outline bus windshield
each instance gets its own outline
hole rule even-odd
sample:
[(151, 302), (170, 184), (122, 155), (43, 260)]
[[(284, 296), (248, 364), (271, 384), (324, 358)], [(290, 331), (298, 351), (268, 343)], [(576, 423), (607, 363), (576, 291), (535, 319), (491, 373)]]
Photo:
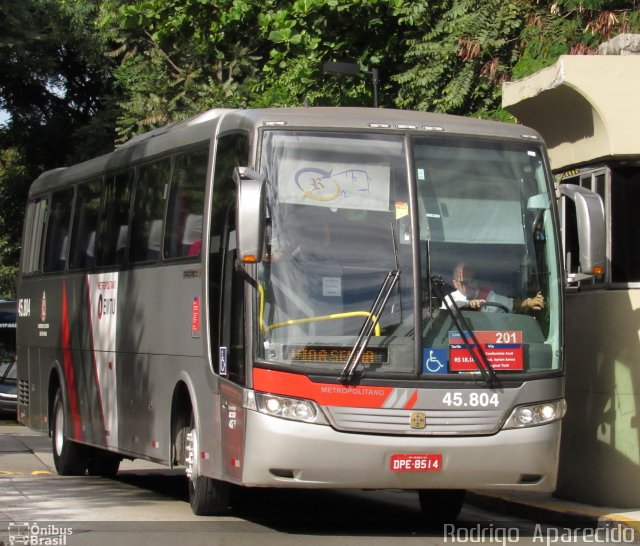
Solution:
[[(259, 357), (274, 364), (322, 375), (340, 375), (362, 327), (369, 322), (377, 324), (358, 365), (358, 376), (412, 378), (478, 372), (467, 346), (459, 347), (461, 334), (442, 298), (456, 298), (453, 274), (460, 266), (468, 276), (457, 280), (483, 288), (474, 297), (483, 300), (481, 313), (457, 302), (471, 329), (480, 333), (479, 344), (490, 344), (499, 332), (505, 345), (488, 355), (495, 371), (521, 372), (558, 368), (559, 286), (548, 191), (542, 152), (535, 146), (491, 141), (414, 137), (409, 158), (404, 135), (270, 130), (263, 133), (260, 168), (268, 183), (267, 239), (262, 262), (258, 269)], [(398, 271), (400, 277), (378, 317), (370, 312), (388, 273)], [(411, 180), (415, 180), (416, 211), (410, 211)], [(524, 308), (524, 300), (538, 298), (541, 309)], [(442, 279), (439, 291), (432, 281)], [(415, 297), (416, 286), (421, 286), (420, 297)], [(407, 165), (415, 171), (409, 176)]]
[[(469, 344), (483, 348), (493, 370), (513, 373), (550, 371), (559, 368), (560, 278), (551, 210), (552, 203), (542, 150), (538, 145), (510, 141), (416, 138), (413, 147), (418, 200), (418, 209), (423, 286), (423, 306), (427, 311), (423, 316), (423, 371), (428, 374), (477, 372), (477, 366), (469, 349)], [(457, 306), (468, 327), (477, 335), (475, 340), (465, 339), (460, 327), (453, 327), (454, 314), (446, 308)]]

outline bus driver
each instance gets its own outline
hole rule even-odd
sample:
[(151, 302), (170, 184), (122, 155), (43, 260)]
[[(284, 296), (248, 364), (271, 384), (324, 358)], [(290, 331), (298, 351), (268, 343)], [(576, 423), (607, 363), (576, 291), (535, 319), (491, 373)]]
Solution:
[(486, 306), (487, 303), (495, 303), (513, 310), (517, 312), (525, 312), (529, 310), (538, 311), (544, 309), (545, 305), (544, 297), (540, 291), (534, 296), (520, 301), (498, 294), (492, 290), (480, 290), (477, 280), (475, 278), (475, 272), (464, 263), (458, 263), (453, 270), (453, 285), (456, 290), (446, 297), (454, 301), (459, 306), (466, 306), (474, 310), (495, 311), (496, 307), (490, 306)]

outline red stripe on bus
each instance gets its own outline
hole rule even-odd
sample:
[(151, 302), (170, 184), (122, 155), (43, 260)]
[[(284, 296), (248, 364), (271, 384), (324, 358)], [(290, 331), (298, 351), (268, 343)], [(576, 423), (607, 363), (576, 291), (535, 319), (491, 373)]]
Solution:
[(415, 405), (418, 399), (418, 392), (419, 391), (415, 390), (410, 398), (407, 402), (404, 407), (404, 409), (412, 409)]
[(310, 399), (315, 401), (321, 405), (330, 406), (377, 408), (381, 407), (394, 388), (389, 387), (367, 386), (359, 386), (319, 383), (313, 382), (307, 377), (303, 375), (258, 368), (254, 368), (253, 378), (254, 390), (275, 394)]
[(66, 283), (63, 280), (62, 293), (62, 347), (65, 377), (66, 379), (68, 403), (71, 415), (71, 419), (73, 430), (73, 437), (77, 440), (82, 439), (82, 427), (77, 394), (77, 387), (76, 383), (71, 350), (71, 338), (68, 314), (68, 309)]

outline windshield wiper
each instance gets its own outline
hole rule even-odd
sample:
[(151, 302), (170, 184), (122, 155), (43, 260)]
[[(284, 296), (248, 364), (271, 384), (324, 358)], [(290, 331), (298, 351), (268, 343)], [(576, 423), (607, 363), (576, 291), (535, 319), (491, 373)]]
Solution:
[(347, 382), (351, 380), (374, 331), (375, 328), (379, 322), (390, 296), (400, 277), (400, 269), (388, 271), (386, 278), (382, 284), (370, 311), (370, 316), (364, 322), (361, 328), (356, 341), (348, 358), (345, 366), (340, 375), (339, 380), (343, 382)]
[(430, 278), (436, 295), (443, 303), (449, 313), (460, 336), (472, 357), (475, 364), (489, 387), (496, 388), (500, 387), (500, 382), (495, 372), (489, 362), (484, 350), (478, 341), (472, 328), (453, 298), (449, 298), (445, 289), (446, 285), (445, 281), (439, 276), (434, 276)]

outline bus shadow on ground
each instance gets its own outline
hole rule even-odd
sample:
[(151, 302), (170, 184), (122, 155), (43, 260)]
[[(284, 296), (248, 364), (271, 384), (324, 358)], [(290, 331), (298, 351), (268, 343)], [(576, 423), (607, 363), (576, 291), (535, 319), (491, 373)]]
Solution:
[[(223, 516), (237, 518), (287, 534), (314, 534), (374, 536), (442, 536), (443, 522), (427, 522), (420, 511), (417, 494), (398, 490), (387, 491), (279, 489), (234, 487), (232, 491), (230, 508)], [(185, 476), (177, 471), (175, 475), (125, 471), (118, 474), (118, 481), (187, 503), (189, 503)]]

